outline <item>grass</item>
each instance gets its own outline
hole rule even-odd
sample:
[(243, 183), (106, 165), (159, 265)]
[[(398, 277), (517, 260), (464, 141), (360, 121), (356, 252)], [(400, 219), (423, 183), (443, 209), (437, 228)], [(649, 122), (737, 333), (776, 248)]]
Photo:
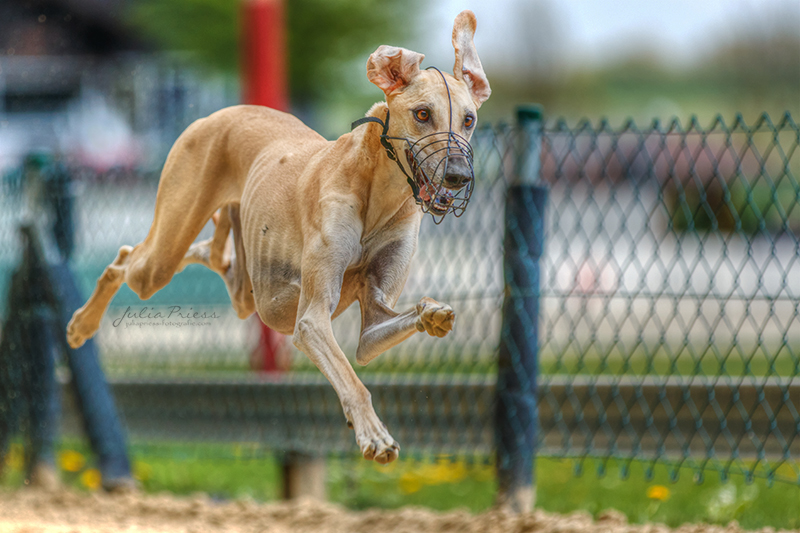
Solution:
[[(684, 469), (674, 481), (668, 466), (656, 465), (648, 482), (644, 464), (633, 462), (626, 473), (615, 461), (605, 464), (603, 476), (596, 475), (604, 462), (588, 458), (582, 462), (583, 476), (575, 476), (577, 461), (570, 459), (539, 458), (537, 462), (538, 494), (537, 507), (550, 512), (565, 513), (584, 510), (595, 516), (605, 509), (614, 508), (626, 514), (632, 523), (658, 522), (673, 526), (691, 522), (724, 524), (736, 519), (746, 530), (768, 526), (779, 528), (800, 528), (800, 486), (780, 483), (771, 486), (760, 478), (747, 485), (742, 476), (733, 476), (726, 484), (710, 472), (702, 484), (696, 484), (691, 471)], [(478, 512), (491, 507), (496, 490), (493, 464), (445, 459), (416, 460), (408, 457), (385, 467), (353, 457), (328, 460), (328, 491), (330, 499), (353, 509), (388, 508), (415, 505), (441, 510), (464, 508)], [(147, 492), (169, 491), (178, 494), (189, 494), (202, 491), (217, 499), (253, 499), (259, 501), (275, 500), (280, 492), (280, 465), (277, 456), (265, 452), (256, 445), (235, 445), (139, 444), (132, 446), (135, 472)], [(88, 449), (76, 442), (64, 442), (60, 452), (61, 464), (74, 471), (62, 471), (62, 478), (82, 490), (91, 490), (92, 476), (84, 474), (93, 468), (88, 462), (77, 469), (73, 456), (62, 453), (70, 450), (86, 456)], [(24, 482), (18, 448), (8, 456), (4, 486), (19, 486)]]
[[(769, 487), (763, 479), (747, 485), (741, 476), (735, 476), (725, 484), (718, 479), (707, 479), (701, 484), (696, 483), (687, 470), (673, 483), (667, 466), (655, 467), (651, 481), (646, 480), (644, 464), (636, 463), (631, 464), (627, 479), (622, 479), (620, 465), (607, 465), (601, 478), (595, 472), (602, 462), (598, 460), (584, 460), (583, 466), (587, 473), (577, 478), (574, 473), (577, 461), (569, 459), (539, 458), (537, 462), (537, 508), (561, 514), (584, 510), (594, 516), (611, 507), (623, 512), (632, 523), (659, 522), (674, 527), (690, 522), (724, 524), (737, 519), (744, 528), (776, 527), (781, 528), (800, 528), (800, 487), (784, 485)], [(471, 511), (483, 511), (492, 505), (496, 489), (493, 465), (466, 465), (461, 461), (417, 462), (407, 460), (387, 468), (364, 462), (333, 463), (329, 468), (331, 498), (354, 508), (382, 507), (389, 508), (407, 505), (419, 505), (440, 510), (468, 507)]]

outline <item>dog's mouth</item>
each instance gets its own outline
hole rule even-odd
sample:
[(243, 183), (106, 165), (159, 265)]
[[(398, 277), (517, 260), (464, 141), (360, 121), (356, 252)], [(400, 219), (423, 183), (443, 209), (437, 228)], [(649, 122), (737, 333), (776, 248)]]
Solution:
[(429, 204), (429, 208), (435, 215), (443, 215), (449, 212), (452, 208), (454, 204), (455, 194), (456, 194), (453, 190), (442, 187), (434, 198), (432, 204)]
[(451, 188), (444, 186), (441, 182), (437, 185), (428, 176), (418, 163), (411, 150), (405, 149), (408, 165), (411, 170), (418, 189), (418, 196), (428, 211), (435, 216), (443, 216), (454, 209), (454, 205), (459, 194), (466, 187)]

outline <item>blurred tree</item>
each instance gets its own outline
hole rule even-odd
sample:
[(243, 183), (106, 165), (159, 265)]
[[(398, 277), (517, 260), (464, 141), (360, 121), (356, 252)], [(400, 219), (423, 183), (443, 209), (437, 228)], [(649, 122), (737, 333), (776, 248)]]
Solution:
[[(324, 96), (328, 87), (343, 87), (347, 85), (348, 71), (339, 66), (371, 53), (381, 43), (401, 43), (411, 38), (416, 27), (408, 22), (408, 12), (414, 12), (419, 0), (406, 0), (395, 2), (376, 0), (284, 0), (287, 17), (290, 89), (292, 101), (301, 104)], [(200, 64), (213, 70), (233, 74), (237, 74), (239, 62), (240, 0), (138, 0), (131, 5), (128, 15), (131, 24), (158, 47), (192, 52)]]
[(239, 3), (231, 0), (141, 0), (130, 4), (127, 17), (132, 26), (141, 32), (144, 37), (160, 48), (193, 52), (202, 65), (211, 69), (234, 74), (238, 68), (239, 56), (238, 44), (239, 34)]
[(776, 31), (760, 34), (745, 35), (733, 40), (718, 51), (694, 74), (711, 82), (730, 87), (731, 96), (740, 101), (760, 101), (767, 98), (790, 104), (800, 102), (800, 33), (795, 27), (794, 31)]
[(719, 112), (727, 118), (741, 112), (749, 122), (762, 112), (768, 112), (775, 118), (788, 110), (795, 116), (800, 113), (800, 31), (757, 34), (738, 33), (692, 65), (684, 65), (679, 68), (667, 66), (659, 57), (645, 48), (641, 51), (618, 62), (595, 69), (576, 70), (562, 77), (536, 79), (523, 86), (501, 76), (492, 77), (492, 85), (496, 93), (503, 91), (509, 102), (534, 101), (542, 103), (550, 117), (562, 115), (572, 119), (605, 117), (621, 122), (631, 117), (644, 124), (657, 117), (667, 120), (676, 115), (683, 119), (694, 113), (706, 122)]

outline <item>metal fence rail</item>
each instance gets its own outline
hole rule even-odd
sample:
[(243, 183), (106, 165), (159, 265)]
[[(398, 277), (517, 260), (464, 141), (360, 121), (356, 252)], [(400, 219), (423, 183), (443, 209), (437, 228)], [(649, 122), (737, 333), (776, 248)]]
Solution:
[[(700, 380), (628, 378), (553, 376), (539, 392), (540, 454), (547, 456), (572, 455), (564, 450), (581, 450), (584, 455), (594, 455), (597, 449), (610, 450), (609, 457), (684, 460), (691, 466), (706, 461), (721, 463), (733, 454), (749, 462), (760, 459), (777, 460), (800, 457), (800, 433), (796, 422), (800, 383), (783, 385), (772, 379), (758, 387)], [(113, 379), (112, 390), (131, 436), (138, 440), (252, 442), (266, 447), (315, 454), (352, 452), (352, 435), (343, 424), (339, 400), (324, 377), (288, 375), (282, 376), (229, 376), (202, 380), (158, 379)], [(368, 376), (363, 380), (372, 393), (374, 405), (406, 452), (419, 456), (444, 452), (458, 456), (490, 456), (494, 450), (495, 379), (489, 375), (457, 378), (412, 375), (396, 378)], [(73, 435), (82, 425), (73, 403), (68, 403), (62, 428)], [(577, 398), (580, 403), (570, 406), (569, 397)]]
[[(695, 475), (739, 473), (800, 484), (800, 130), (789, 114), (774, 122), (764, 115), (753, 124), (715, 120), (710, 126), (653, 123), (649, 127), (554, 123), (483, 128), (474, 138), (477, 183), (467, 214), (436, 226), (424, 222), (412, 271), (398, 308), (409, 307), (425, 294), (452, 305), (459, 314), (456, 329), (444, 341), (417, 335), (358, 371), (372, 393), (376, 409), (407, 453), (445, 453), (486, 457), (494, 453), (498, 398), (509, 381), (498, 382), (498, 348), (503, 341), (513, 364), (519, 348), (504, 326), (503, 297), (538, 296), (538, 453), (573, 458), (598, 457), (628, 463), (635, 460), (689, 467)], [(313, 452), (355, 450), (334, 392), (301, 353), (292, 354), (293, 371), (276, 378), (247, 372), (249, 356), (258, 339), (254, 321), (239, 321), (230, 309), (223, 283), (202, 267), (191, 266), (145, 304), (124, 288), (116, 298), (97, 337), (116, 398), (133, 440), (254, 440), (277, 449)], [(77, 250), (72, 264), (87, 294), (120, 245), (141, 242), (150, 226), (157, 184), (145, 179), (115, 184), (81, 181), (77, 191)], [(521, 174), (534, 172), (549, 192), (543, 220), (544, 238), (537, 282), (522, 290), (504, 274), (504, 240), (515, 235), (503, 219), (509, 188)], [(163, 311), (172, 305), (215, 313), (202, 324), (173, 327), (142, 318), (119, 321), (127, 306)], [(16, 262), (15, 218), (0, 208), (0, 272), (9, 272)], [(334, 322), (334, 331), (345, 353), (354, 358), (361, 316), (354, 307)], [(9, 209), (21, 200), (17, 189), (8, 188), (0, 200)]]

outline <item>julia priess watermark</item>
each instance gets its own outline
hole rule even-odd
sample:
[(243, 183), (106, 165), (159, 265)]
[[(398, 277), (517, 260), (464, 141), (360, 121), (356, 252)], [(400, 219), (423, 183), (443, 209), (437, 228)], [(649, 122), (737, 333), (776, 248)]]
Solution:
[(161, 308), (149, 307), (133, 308), (129, 305), (122, 315), (112, 321), (112, 326), (125, 328), (136, 327), (140, 328), (145, 327), (202, 327), (211, 326), (214, 319), (218, 319), (222, 317), (213, 311), (197, 311), (190, 307), (188, 309), (180, 306), (172, 306)]

